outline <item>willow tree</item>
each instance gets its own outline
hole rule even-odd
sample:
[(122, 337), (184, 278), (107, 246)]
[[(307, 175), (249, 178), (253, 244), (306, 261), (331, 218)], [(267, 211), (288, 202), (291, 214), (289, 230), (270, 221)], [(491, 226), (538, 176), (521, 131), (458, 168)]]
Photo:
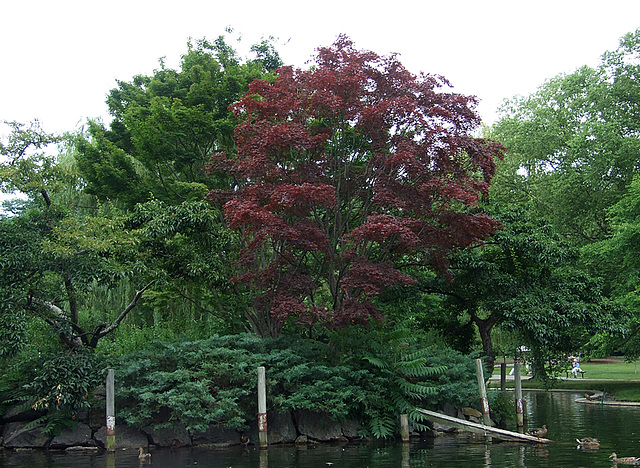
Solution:
[(25, 322), (33, 320), (43, 320), (60, 339), (65, 349), (96, 347), (100, 339), (114, 331), (137, 304), (143, 293), (149, 289), (153, 281), (148, 278), (135, 277), (141, 289), (132, 293), (127, 304), (110, 320), (104, 321), (83, 310), (83, 298), (95, 283), (111, 284), (128, 275), (134, 276), (135, 252), (136, 239), (124, 232), (121, 218), (95, 205), (90, 209), (67, 201), (66, 194), (78, 192), (83, 183), (62, 161), (61, 155), (49, 146), (62, 142), (62, 137), (44, 132), (37, 121), (27, 125), (9, 122), (11, 132), (0, 144), (2, 191), (22, 193), (27, 199), (23, 207), (15, 210), (12, 216), (0, 213), (0, 295), (6, 308), (0, 312), (0, 335), (3, 339), (0, 356), (15, 354), (25, 342)]

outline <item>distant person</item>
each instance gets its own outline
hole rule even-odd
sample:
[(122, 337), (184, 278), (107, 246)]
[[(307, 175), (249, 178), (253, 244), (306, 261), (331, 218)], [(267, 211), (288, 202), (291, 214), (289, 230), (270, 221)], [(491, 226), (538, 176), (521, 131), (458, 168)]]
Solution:
[(578, 373), (580, 370), (580, 365), (578, 359), (574, 360), (573, 366), (571, 371), (574, 377), (577, 378)]

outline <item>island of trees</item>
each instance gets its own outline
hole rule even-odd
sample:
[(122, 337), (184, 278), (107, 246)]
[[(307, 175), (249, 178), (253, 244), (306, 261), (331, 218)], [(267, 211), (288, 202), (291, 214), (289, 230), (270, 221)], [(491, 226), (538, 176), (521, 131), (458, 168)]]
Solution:
[(162, 63), (152, 73), (117, 82), (106, 98), (111, 121), (88, 120), (82, 129), (60, 135), (47, 133), (38, 123), (7, 122), (0, 148), (0, 188), (23, 196), (5, 203), (0, 219), (0, 411), (18, 405), (36, 412), (45, 433), (56, 434), (97, 403), (107, 367), (117, 369), (118, 420), (135, 427), (181, 424), (193, 435), (213, 426), (244, 432), (256, 414), (255, 368), (267, 367), (270, 412), (314, 411), (339, 421), (356, 420), (360, 437), (388, 437), (397, 432), (397, 415), (407, 412), (414, 428), (427, 427), (416, 407), (477, 406), (473, 358), (482, 357), (490, 374), (497, 357), (515, 358), (519, 349), (528, 348), (535, 378), (547, 383), (565, 369), (567, 354), (595, 357), (617, 353), (633, 361), (640, 351), (638, 303), (640, 284), (640, 158), (640, 29), (623, 37), (618, 48), (603, 54), (598, 68), (586, 67), (548, 79), (534, 94), (506, 100), (495, 125), (482, 127), (475, 97), (456, 93), (443, 76), (411, 73), (396, 57), (358, 49), (346, 35), (318, 50), (312, 67), (300, 69), (284, 65), (271, 39), (253, 45), (250, 58), (241, 58), (222, 36), (190, 42), (177, 70)]

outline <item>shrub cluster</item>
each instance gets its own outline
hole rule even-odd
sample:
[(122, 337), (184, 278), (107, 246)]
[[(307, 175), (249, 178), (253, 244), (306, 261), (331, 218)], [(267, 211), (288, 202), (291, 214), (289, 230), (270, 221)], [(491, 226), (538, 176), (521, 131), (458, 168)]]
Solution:
[(139, 427), (153, 425), (159, 428), (181, 422), (191, 431), (204, 431), (211, 425), (240, 430), (248, 430), (248, 422), (257, 418), (257, 366), (265, 366), (267, 373), (268, 410), (281, 413), (302, 410), (324, 413), (338, 421), (353, 419), (361, 421), (361, 436), (386, 437), (398, 432), (398, 414), (407, 413), (414, 427), (423, 428), (424, 420), (414, 407), (436, 409), (450, 403), (457, 407), (478, 404), (474, 361), (450, 349), (437, 349), (418, 343), (407, 328), (399, 327), (389, 332), (374, 328), (328, 333), (321, 339), (309, 339), (294, 335), (282, 335), (278, 338), (265, 339), (249, 334), (218, 336), (196, 341), (160, 341), (147, 343), (144, 349), (128, 353), (113, 361), (114, 355), (85, 352), (64, 352), (32, 353), (4, 368), (0, 388), (4, 410), (10, 402), (39, 410), (43, 416), (37, 421), (47, 423), (48, 432), (57, 432), (92, 403), (92, 391), (103, 383), (106, 367), (115, 367), (118, 419)]
[(397, 415), (408, 412), (414, 425), (420, 427), (422, 421), (413, 408), (417, 406), (435, 408), (449, 402), (456, 404), (473, 404), (477, 397), (473, 361), (451, 350), (414, 349), (408, 343), (391, 340), (379, 342), (367, 349), (352, 350), (348, 359), (338, 352), (333, 344), (312, 340), (283, 336), (276, 339), (261, 339), (251, 335), (232, 335), (191, 342), (155, 343), (147, 349), (123, 358), (117, 373), (118, 416), (133, 425), (163, 425), (179, 421), (185, 423), (190, 430), (203, 431), (211, 424), (242, 430), (248, 429), (247, 422), (257, 415), (256, 386), (257, 366), (265, 366), (267, 373), (268, 410), (279, 412), (305, 409), (327, 414), (339, 421), (354, 417), (363, 422), (363, 435), (382, 437), (391, 436), (397, 429)]

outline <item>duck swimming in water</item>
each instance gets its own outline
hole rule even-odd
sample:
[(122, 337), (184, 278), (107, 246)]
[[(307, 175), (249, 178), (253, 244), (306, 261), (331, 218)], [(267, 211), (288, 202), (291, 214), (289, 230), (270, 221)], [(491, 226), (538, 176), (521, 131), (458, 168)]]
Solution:
[(610, 455), (610, 457), (611, 461), (615, 463), (624, 464), (635, 465), (640, 464), (640, 458), (636, 457), (626, 457), (618, 458), (616, 453), (615, 452)]
[(138, 458), (141, 460), (150, 459), (151, 457), (151, 453), (145, 452), (143, 448), (144, 447), (139, 447), (139, 453)]
[(579, 448), (585, 448), (592, 449), (599, 448), (600, 444), (599, 440), (595, 438), (586, 437), (582, 439), (576, 439), (577, 442), (579, 446)]

